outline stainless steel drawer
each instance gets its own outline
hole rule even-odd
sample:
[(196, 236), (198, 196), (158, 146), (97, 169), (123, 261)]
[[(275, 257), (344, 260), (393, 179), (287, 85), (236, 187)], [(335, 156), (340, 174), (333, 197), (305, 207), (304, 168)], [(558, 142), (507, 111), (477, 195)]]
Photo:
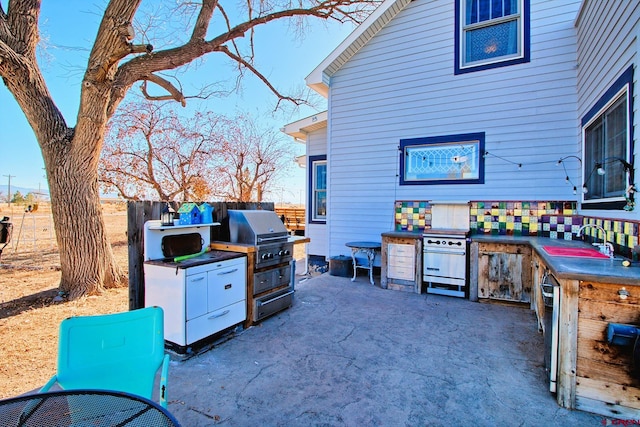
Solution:
[(291, 306), (293, 301), (294, 290), (290, 287), (283, 290), (258, 298), (254, 300), (253, 321), (256, 322), (282, 310)]

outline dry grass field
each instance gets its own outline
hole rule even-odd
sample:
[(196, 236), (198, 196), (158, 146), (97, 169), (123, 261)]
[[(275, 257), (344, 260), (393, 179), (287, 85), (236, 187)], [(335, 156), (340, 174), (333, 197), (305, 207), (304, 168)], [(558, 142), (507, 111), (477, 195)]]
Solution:
[[(46, 206), (40, 206), (36, 212), (23, 214), (24, 209), (14, 206), (10, 213), (4, 204), (0, 209), (0, 217), (9, 215), (14, 225), (12, 242), (3, 251), (0, 260), (0, 360), (0, 398), (5, 398), (28, 392), (41, 386), (55, 373), (57, 352), (58, 326), (63, 319), (69, 316), (108, 313), (128, 310), (128, 287), (106, 291), (104, 295), (87, 297), (72, 302), (54, 303), (53, 298), (57, 296), (57, 287), (60, 279), (59, 260), (55, 239), (51, 237), (48, 217), (50, 213)], [(106, 204), (104, 210), (107, 227), (116, 257), (123, 269), (127, 271), (126, 205)]]

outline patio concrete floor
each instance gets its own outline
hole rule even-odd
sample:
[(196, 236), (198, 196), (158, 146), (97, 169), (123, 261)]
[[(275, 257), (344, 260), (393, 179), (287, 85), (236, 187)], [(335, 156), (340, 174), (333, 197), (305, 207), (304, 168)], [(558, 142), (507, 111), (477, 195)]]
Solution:
[(363, 273), (356, 281), (324, 274), (296, 284), (296, 296), (292, 307), (188, 360), (172, 360), (169, 377), (169, 409), (184, 427), (211, 426), (487, 426), (596, 426), (608, 424), (602, 416), (560, 408), (547, 387), (544, 368), (543, 337), (537, 330), (535, 315), (526, 308), (494, 304), (475, 303), (463, 299), (427, 294), (416, 294), (382, 289), (369, 283)]

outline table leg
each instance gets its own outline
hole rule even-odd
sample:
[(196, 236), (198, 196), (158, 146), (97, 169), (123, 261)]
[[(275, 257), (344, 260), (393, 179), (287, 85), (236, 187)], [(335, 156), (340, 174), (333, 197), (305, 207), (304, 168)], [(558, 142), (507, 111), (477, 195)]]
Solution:
[(367, 252), (368, 265), (369, 269), (369, 276), (370, 282), (373, 286), (374, 285), (373, 274), (372, 276), (373, 268), (373, 264), (375, 257), (375, 251), (370, 249), (369, 249), (365, 252)]
[(356, 279), (357, 269), (357, 265), (356, 256), (355, 256), (358, 251), (358, 249), (356, 248), (352, 248), (352, 252), (353, 272), (353, 276), (351, 280), (353, 283)]

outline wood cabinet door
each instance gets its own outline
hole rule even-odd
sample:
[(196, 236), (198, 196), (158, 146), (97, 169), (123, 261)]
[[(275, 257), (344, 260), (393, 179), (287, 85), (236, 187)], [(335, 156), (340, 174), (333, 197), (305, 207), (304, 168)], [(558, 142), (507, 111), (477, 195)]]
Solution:
[(530, 259), (530, 255), (525, 253), (485, 252), (481, 252), (478, 261), (478, 294), (480, 298), (486, 298), (522, 302), (530, 302), (531, 284)]

